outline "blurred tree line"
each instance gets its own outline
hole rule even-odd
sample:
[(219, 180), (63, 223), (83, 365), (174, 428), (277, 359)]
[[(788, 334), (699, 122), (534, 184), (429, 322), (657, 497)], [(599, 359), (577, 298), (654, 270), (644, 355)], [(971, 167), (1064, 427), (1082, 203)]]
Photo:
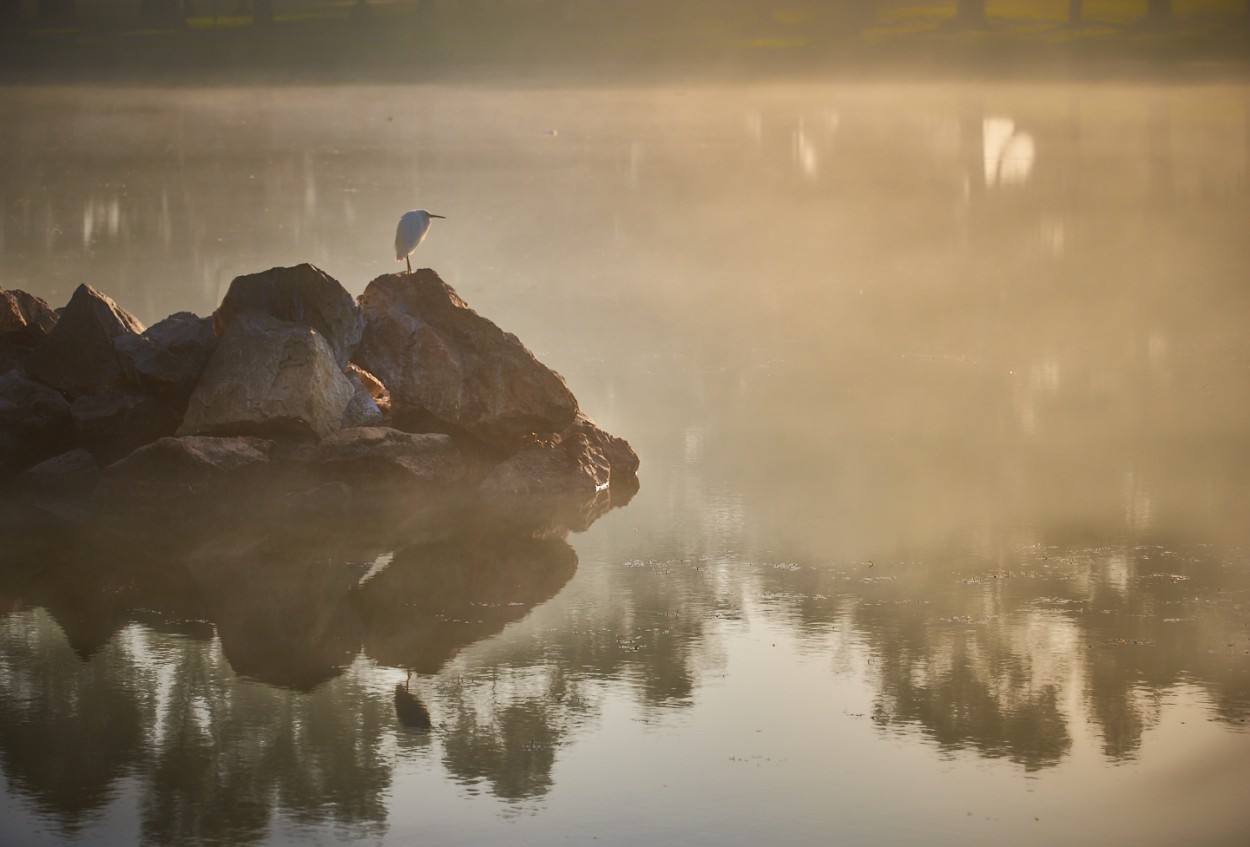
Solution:
[[(536, 26), (565, 22), (614, 24), (626, 19), (641, 24), (694, 20), (737, 24), (766, 29), (781, 24), (858, 30), (873, 20), (889, 0), (637, 0), (628, 4), (603, 0), (407, 0), (391, 7), (427, 22), (437, 17), (519, 19)], [(0, 25), (6, 32), (30, 26), (63, 28), (90, 24), (95, 17), (125, 20), (128, 6), (136, 26), (182, 27), (191, 17), (227, 17), (249, 19), (254, 26), (272, 26), (275, 22), (274, 0), (119, 0), (107, 3), (67, 0), (0, 0)], [(1011, 19), (1017, 11), (1011, 4), (992, 4), (987, 0), (941, 0), (929, 6), (949, 8), (951, 23), (961, 26), (982, 26), (991, 18)], [(373, 9), (368, 0), (287, 0), (282, 5), (287, 10), (299, 9), (301, 17), (311, 13), (324, 18), (346, 17), (357, 23), (370, 17)], [(1173, 0), (1138, 0), (1144, 20), (1153, 24), (1167, 24), (1173, 20)], [(1067, 0), (1067, 19), (1072, 25), (1086, 20), (1085, 0)], [(1037, 10), (1028, 7), (1022, 11), (1033, 15)], [(1250, 18), (1250, 0), (1244, 4)]]

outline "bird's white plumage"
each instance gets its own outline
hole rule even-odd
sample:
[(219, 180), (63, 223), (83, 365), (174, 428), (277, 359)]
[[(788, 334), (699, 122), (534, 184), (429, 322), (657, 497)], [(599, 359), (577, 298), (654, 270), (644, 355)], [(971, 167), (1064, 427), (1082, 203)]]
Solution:
[(397, 228), (395, 241), (396, 261), (405, 260), (423, 240), (428, 232), (432, 218), (440, 218), (444, 216), (433, 214), (423, 209), (406, 212), (400, 219)]

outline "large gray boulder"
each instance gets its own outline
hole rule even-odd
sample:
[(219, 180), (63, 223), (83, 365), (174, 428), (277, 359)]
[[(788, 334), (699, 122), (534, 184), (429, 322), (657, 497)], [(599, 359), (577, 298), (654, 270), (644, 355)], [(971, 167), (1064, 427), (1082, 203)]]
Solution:
[(331, 479), (372, 487), (380, 484), (403, 483), (427, 485), (453, 485), (464, 479), (467, 473), (466, 461), (450, 437), (443, 434), (414, 434), (384, 427), (361, 427), (341, 430), (323, 439), (317, 447), (317, 459), (323, 475)]
[(120, 336), (142, 333), (143, 324), (119, 306), (110, 298), (84, 283), (77, 288), (56, 324), (41, 343), (26, 358), (25, 367), (29, 375), (61, 391), (72, 399), (85, 394), (95, 393), (116, 383), (122, 374), (114, 348), (114, 341)]
[(343, 374), (327, 341), (311, 327), (282, 321), (264, 313), (247, 312), (234, 317), (191, 396), (178, 435), (265, 435), (321, 438), (339, 429), (346, 409), (356, 389)]
[(214, 317), (217, 334), (223, 336), (236, 316), (248, 311), (258, 311), (287, 322), (302, 324), (312, 327), (329, 343), (340, 368), (346, 367), (363, 333), (363, 320), (358, 305), (340, 283), (315, 266), (307, 263), (292, 267), (277, 267), (260, 273), (241, 276), (234, 279)]
[(401, 428), (466, 434), (504, 454), (523, 444), (533, 434), (559, 433), (573, 421), (578, 404), (560, 376), (542, 364), (517, 339), (471, 309), (433, 270), (423, 269), (413, 274), (384, 275), (372, 281), (359, 299), (367, 326), (354, 360), (381, 380), (391, 394), (393, 416)]
[(162, 398), (179, 410), (183, 409), (216, 348), (218, 340), (213, 328), (213, 318), (202, 318), (187, 312), (179, 312), (150, 326), (141, 334), (126, 334), (115, 338), (114, 344), (119, 362), (126, 379), (146, 392)]
[(17, 371), (0, 374), (0, 479), (77, 446), (78, 435), (68, 402), (57, 390), (27, 378)]

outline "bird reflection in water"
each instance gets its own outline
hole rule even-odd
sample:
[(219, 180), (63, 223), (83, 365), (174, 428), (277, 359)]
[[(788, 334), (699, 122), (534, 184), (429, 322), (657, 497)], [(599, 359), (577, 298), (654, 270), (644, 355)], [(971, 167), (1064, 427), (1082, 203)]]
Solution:
[(406, 730), (417, 732), (428, 732), (431, 728), (431, 718), (428, 710), (418, 697), (410, 691), (411, 671), (409, 671), (405, 683), (396, 685), (394, 698), (396, 715), (401, 726)]

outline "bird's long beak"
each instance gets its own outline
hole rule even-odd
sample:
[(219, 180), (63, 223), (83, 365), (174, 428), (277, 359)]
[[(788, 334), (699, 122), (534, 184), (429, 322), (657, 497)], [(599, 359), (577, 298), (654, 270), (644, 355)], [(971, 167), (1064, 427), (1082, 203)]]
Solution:
[(446, 216), (439, 215), (431, 213), (430, 212), (429, 217), (434, 218), (446, 219)]

